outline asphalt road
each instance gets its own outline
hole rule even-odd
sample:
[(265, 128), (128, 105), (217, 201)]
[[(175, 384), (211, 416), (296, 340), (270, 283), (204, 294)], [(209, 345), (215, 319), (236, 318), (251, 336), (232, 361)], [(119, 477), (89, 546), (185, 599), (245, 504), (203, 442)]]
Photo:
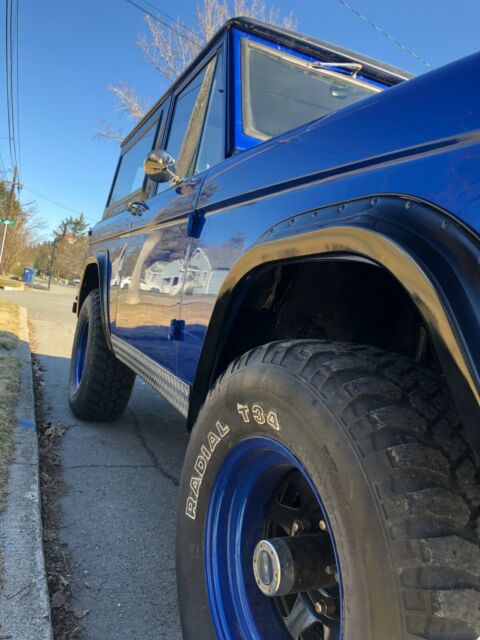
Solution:
[(178, 481), (187, 441), (184, 419), (143, 382), (137, 379), (132, 397), (124, 416), (115, 423), (81, 423), (72, 415), (67, 403), (68, 364), (75, 326), (75, 316), (70, 311), (75, 292), (73, 288), (53, 285), (51, 292), (36, 290), (0, 292), (0, 298), (24, 305), (34, 326), (38, 355), (45, 370), (45, 419), (68, 429), (62, 439), (63, 474), (66, 491), (61, 501), (62, 518), (61, 541), (73, 562), (72, 588), (74, 608), (90, 611), (82, 621), (85, 631), (79, 640), (138, 640), (181, 639), (175, 585), (175, 523)]

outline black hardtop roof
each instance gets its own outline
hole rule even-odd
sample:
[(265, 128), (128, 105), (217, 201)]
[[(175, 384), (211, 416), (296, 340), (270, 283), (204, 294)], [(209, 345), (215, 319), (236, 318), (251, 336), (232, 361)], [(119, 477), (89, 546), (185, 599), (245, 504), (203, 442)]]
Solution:
[(236, 17), (228, 20), (223, 26), (210, 40), (190, 64), (121, 143), (122, 147), (128, 142), (151, 116), (160, 105), (185, 79), (201, 62), (227, 31), (237, 28), (249, 33), (265, 38), (313, 57), (320, 57), (326, 61), (339, 62), (359, 62), (362, 66), (362, 72), (373, 79), (386, 84), (393, 85), (412, 78), (413, 74), (378, 60), (327, 42), (251, 18), (241, 17)]

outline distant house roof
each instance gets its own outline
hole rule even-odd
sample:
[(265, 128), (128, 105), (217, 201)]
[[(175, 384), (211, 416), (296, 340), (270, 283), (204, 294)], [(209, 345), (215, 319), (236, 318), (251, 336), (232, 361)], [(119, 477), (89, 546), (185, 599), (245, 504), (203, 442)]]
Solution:
[(203, 254), (208, 261), (212, 270), (223, 269), (230, 269), (233, 264), (237, 261), (244, 252), (243, 248), (235, 246), (224, 245), (216, 247), (205, 247), (197, 248), (192, 257), (192, 263), (196, 254), (198, 255)]
[(167, 261), (163, 261), (157, 260), (149, 265), (145, 270), (154, 273), (160, 273), (164, 270), (166, 265), (169, 264)]

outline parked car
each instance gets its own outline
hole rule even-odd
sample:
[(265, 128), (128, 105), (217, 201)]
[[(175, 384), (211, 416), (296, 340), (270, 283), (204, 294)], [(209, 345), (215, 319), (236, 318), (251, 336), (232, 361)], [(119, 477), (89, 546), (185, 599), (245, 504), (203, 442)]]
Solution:
[(75, 311), (78, 321), (71, 362), (69, 403), (77, 418), (88, 420), (114, 420), (124, 411), (137, 373), (185, 415), (191, 435), (181, 481), (178, 518), (177, 582), (184, 639), (454, 640), (480, 637), (479, 545), (480, 361), (480, 181), (480, 94), (475, 80), (480, 70), (479, 54), (417, 77), (345, 49), (240, 17), (229, 21), (124, 141), (104, 215), (91, 234)]

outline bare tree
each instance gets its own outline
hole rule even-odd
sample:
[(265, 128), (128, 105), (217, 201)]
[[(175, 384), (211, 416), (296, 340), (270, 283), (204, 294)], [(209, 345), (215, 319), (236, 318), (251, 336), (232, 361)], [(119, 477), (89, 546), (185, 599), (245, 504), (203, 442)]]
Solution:
[[(179, 18), (169, 26), (147, 15), (145, 19), (148, 32), (137, 37), (137, 44), (145, 56), (146, 61), (154, 67), (169, 84), (177, 78), (228, 18), (239, 16), (254, 18), (290, 29), (295, 29), (298, 24), (292, 12), (283, 17), (277, 8), (267, 4), (266, 0), (200, 0), (196, 12), (196, 25), (188, 26)], [(109, 88), (115, 96), (118, 110), (134, 121), (140, 120), (148, 109), (148, 104), (139, 98), (132, 86), (125, 80), (116, 85), (111, 85)], [(96, 133), (99, 138), (121, 140), (124, 132), (115, 131), (102, 123)]]
[(21, 204), (16, 190), (13, 195), (10, 208), (10, 193), (11, 185), (5, 181), (0, 181), (0, 209), (3, 213), (3, 217), (13, 220), (14, 224), (7, 228), (2, 224), (0, 228), (0, 244), (6, 229), (5, 244), (0, 269), (0, 273), (20, 273), (25, 262), (29, 260), (29, 249), (41, 230), (45, 228), (45, 223), (40, 220), (33, 203)]

